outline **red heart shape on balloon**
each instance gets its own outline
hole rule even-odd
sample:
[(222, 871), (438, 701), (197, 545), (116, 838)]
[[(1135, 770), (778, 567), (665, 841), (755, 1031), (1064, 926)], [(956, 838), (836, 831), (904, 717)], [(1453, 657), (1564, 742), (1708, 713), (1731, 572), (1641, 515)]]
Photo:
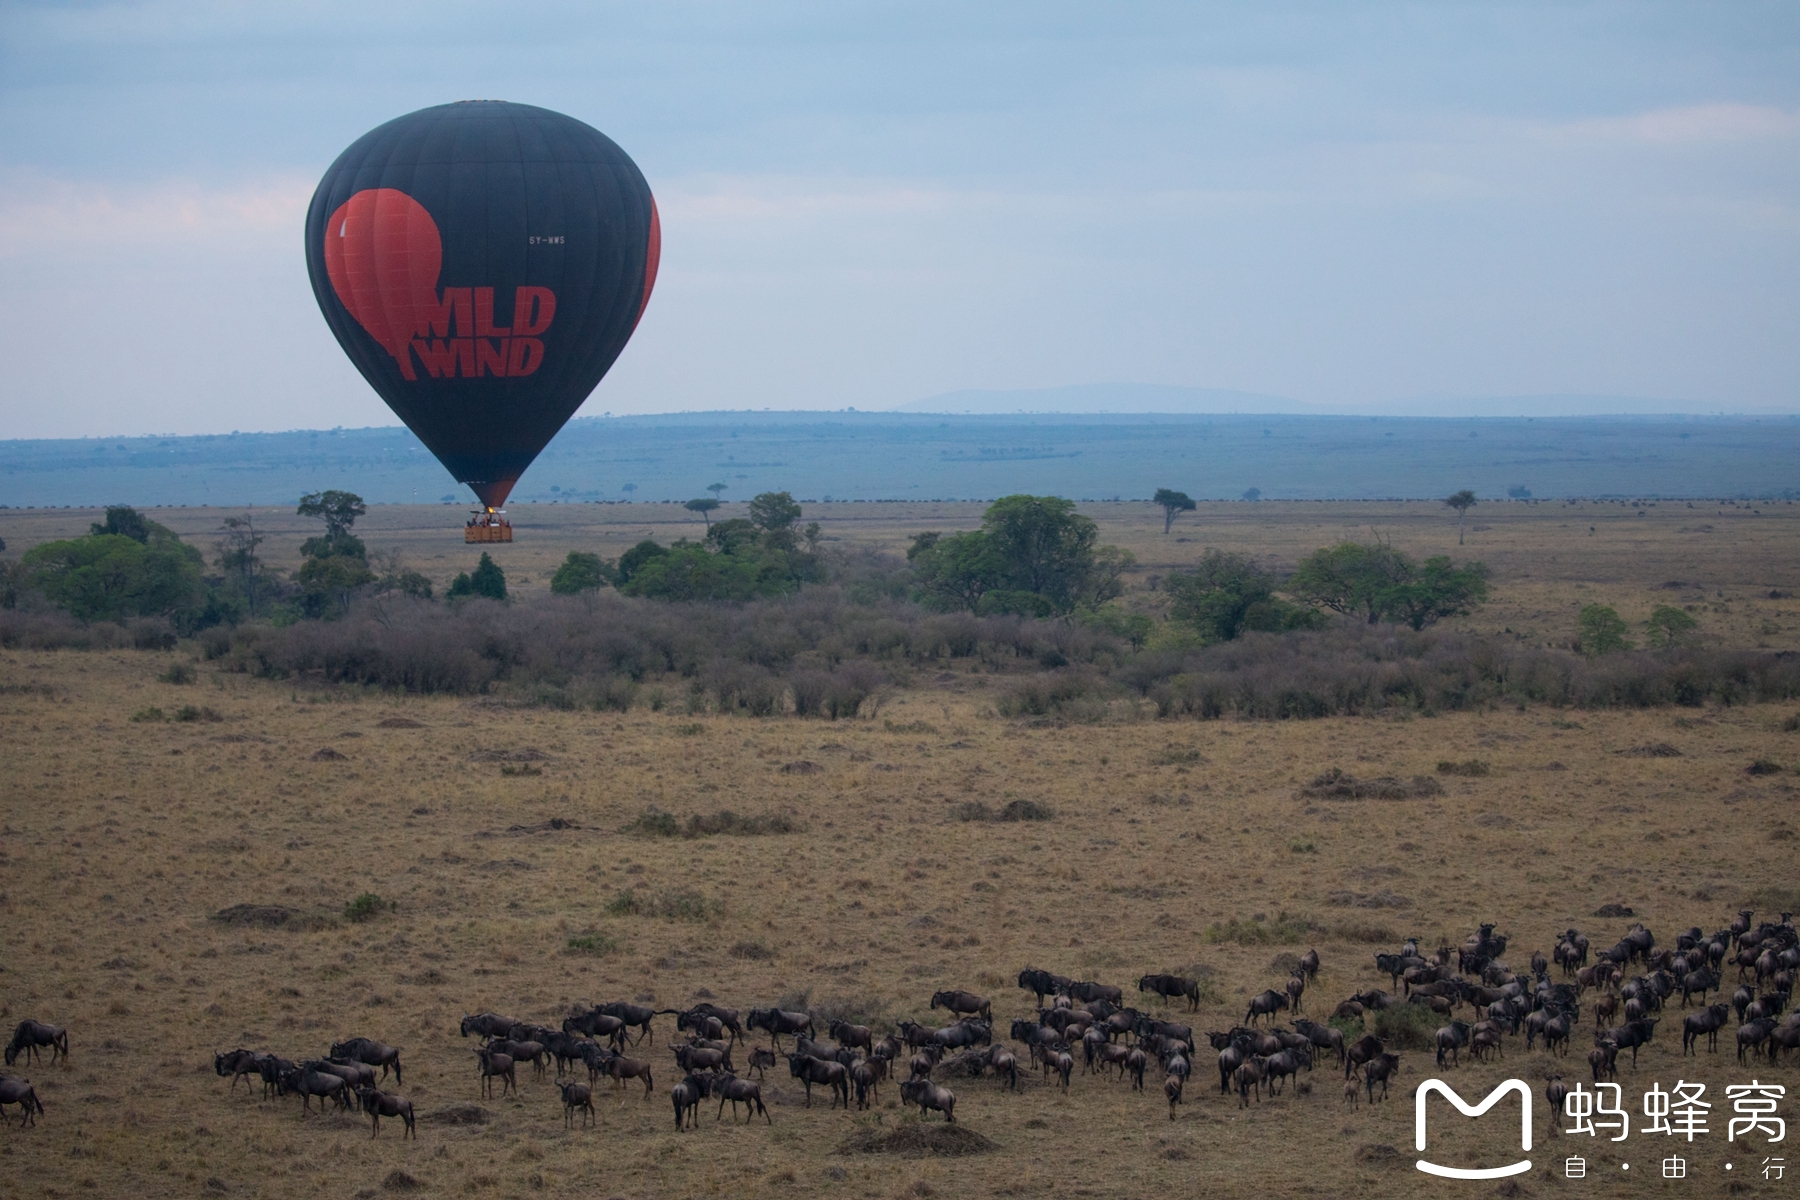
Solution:
[(443, 256), (439, 229), (427, 210), (406, 193), (390, 187), (360, 190), (333, 212), (325, 228), (324, 258), (329, 279), (339, 300), (363, 328), (397, 361), (406, 380), (416, 379), (408, 345), (413, 336), (427, 331), (429, 314), (439, 307), (437, 284)]

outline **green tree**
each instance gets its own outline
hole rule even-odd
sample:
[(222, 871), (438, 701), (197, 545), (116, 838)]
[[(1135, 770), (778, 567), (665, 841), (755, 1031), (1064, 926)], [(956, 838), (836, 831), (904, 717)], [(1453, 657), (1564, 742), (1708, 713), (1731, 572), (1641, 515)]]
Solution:
[(308, 558), (294, 574), (294, 580), (300, 586), (299, 607), (304, 616), (330, 619), (346, 612), (356, 590), (377, 580), (365, 559), (359, 556), (328, 554)]
[(1458, 512), (1459, 547), (1464, 542), (1463, 525), (1467, 510), (1477, 504), (1477, 499), (1473, 490), (1465, 489), (1453, 494), (1444, 499), (1443, 504), (1454, 509)]
[(549, 588), (553, 594), (570, 595), (585, 591), (597, 590), (608, 582), (605, 567), (597, 554), (575, 551), (571, 551), (552, 577)]
[(712, 493), (715, 498), (719, 496), (727, 489), (727, 485), (722, 482), (717, 482), (707, 486), (706, 490)]
[(1664, 648), (1680, 644), (1688, 640), (1697, 628), (1697, 621), (1691, 615), (1679, 608), (1667, 605), (1655, 607), (1647, 622), (1650, 645)]
[(1075, 511), (1073, 502), (1061, 498), (1014, 495), (995, 501), (984, 514), (981, 530), (944, 535), (931, 532), (916, 536), (908, 552), (921, 599), (934, 607), (1060, 615), (1108, 601), (1122, 591), (1122, 574), (1135, 560), (1126, 552), (1114, 547), (1096, 547), (1097, 528), (1091, 520)]
[(1003, 581), (1006, 565), (987, 535), (979, 530), (943, 535), (936, 532), (921, 533), (914, 538), (908, 552), (923, 600), (932, 608), (980, 611), (985, 595)]
[(1584, 654), (1593, 657), (1630, 649), (1632, 644), (1625, 638), (1629, 627), (1612, 606), (1591, 603), (1583, 608), (1578, 615), (1579, 650)]
[(1197, 503), (1183, 492), (1164, 488), (1157, 488), (1153, 496), (1153, 503), (1162, 507), (1165, 513), (1165, 537), (1170, 531), (1173, 520), (1178, 513), (1196, 511)]
[(641, 563), (619, 590), (628, 595), (670, 601), (696, 601), (713, 600), (742, 601), (790, 590), (782, 566), (767, 573), (761, 556), (709, 551), (703, 544), (680, 543)]
[(198, 550), (183, 544), (171, 530), (139, 517), (145, 540), (119, 533), (95, 533), (81, 538), (42, 544), (25, 553), (17, 569), (20, 587), (40, 590), (51, 602), (83, 620), (122, 620), (139, 616), (166, 616), (181, 629), (194, 628), (206, 606), (207, 596), (202, 574), (204, 561)]
[(693, 499), (687, 502), (684, 507), (689, 511), (701, 514), (706, 524), (710, 529), (710, 513), (720, 508), (720, 500), (711, 497)]
[(749, 522), (758, 529), (767, 532), (788, 531), (803, 514), (800, 505), (794, 501), (789, 492), (762, 492), (749, 502)]
[(487, 552), (483, 552), (473, 573), (458, 573), (447, 593), (448, 598), (476, 596), (502, 601), (507, 600), (507, 591), (504, 573)]
[(616, 571), (618, 584), (621, 588), (633, 578), (643, 566), (653, 559), (668, 553), (668, 549), (650, 539), (645, 539), (623, 553), (618, 561)]
[(1428, 559), (1404, 581), (1391, 586), (1380, 598), (1384, 615), (1390, 619), (1408, 624), (1418, 631), (1445, 617), (1468, 614), (1488, 598), (1487, 569), (1484, 563), (1475, 562), (1461, 568), (1455, 567), (1448, 556), (1435, 556)]
[(1419, 630), (1445, 617), (1465, 614), (1488, 599), (1487, 567), (1478, 561), (1457, 568), (1447, 556), (1433, 557), (1421, 565), (1384, 543), (1345, 543), (1316, 551), (1301, 562), (1286, 588), (1297, 599), (1375, 624), (1383, 620), (1405, 623)]
[(1301, 562), (1288, 584), (1288, 591), (1298, 599), (1376, 624), (1384, 617), (1388, 590), (1410, 578), (1414, 567), (1404, 555), (1382, 542), (1370, 544), (1346, 542), (1316, 551)]
[(255, 550), (266, 538), (255, 530), (252, 517), (247, 513), (241, 517), (227, 517), (222, 522), (215, 561), (229, 587), (242, 596), (246, 613), (252, 618), (256, 615), (259, 578), (262, 572), (262, 562)]
[(326, 529), (324, 537), (307, 539), (300, 550), (305, 557), (316, 558), (337, 555), (366, 559), (366, 552), (361, 540), (352, 535), (351, 530), (357, 519), (366, 514), (366, 505), (360, 496), (342, 490), (327, 490), (302, 496), (296, 510), (298, 515), (323, 521)]
[(1314, 611), (1274, 596), (1275, 578), (1244, 555), (1209, 549), (1192, 572), (1172, 574), (1162, 584), (1172, 598), (1170, 619), (1191, 626), (1207, 644), (1232, 640), (1247, 631), (1275, 632), (1316, 627), (1323, 619)]
[(127, 537), (144, 545), (149, 541), (151, 525), (137, 510), (128, 506), (108, 506), (104, 523), (91, 523), (90, 532), (94, 535), (113, 535)]

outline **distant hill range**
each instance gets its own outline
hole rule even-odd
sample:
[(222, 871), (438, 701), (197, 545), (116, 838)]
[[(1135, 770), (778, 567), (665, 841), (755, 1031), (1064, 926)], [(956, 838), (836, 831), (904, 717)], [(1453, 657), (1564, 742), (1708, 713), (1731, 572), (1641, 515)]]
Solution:
[(1217, 389), (1130, 383), (1101, 383), (1038, 389), (954, 391), (897, 406), (891, 412), (978, 415), (1043, 414), (1251, 414), (1442, 417), (1554, 417), (1640, 415), (1692, 415), (1701, 410), (1694, 402), (1676, 399), (1583, 394), (1460, 397), (1427, 396), (1351, 406), (1308, 402), (1270, 394)]
[[(729, 500), (782, 489), (804, 500), (984, 500), (1019, 491), (1091, 500), (1146, 498), (1159, 486), (1184, 490), (1197, 499), (1237, 499), (1254, 490), (1265, 499), (1436, 498), (1468, 486), (1480, 495), (1800, 498), (1800, 417), (1399, 417), (1245, 411), (1252, 402), (1292, 406), (1276, 397), (1168, 388), (1162, 402), (1239, 406), (1236, 412), (1099, 413), (723, 412), (572, 420), (523, 478), (514, 497), (535, 502), (687, 500), (722, 482)], [(377, 503), (472, 502), (409, 431), (398, 426), (275, 433), (0, 442), (0, 506), (292, 504), (305, 491), (343, 487)], [(1095, 407), (1103, 400), (1078, 388), (1042, 392), (954, 393), (965, 406), (1065, 402)], [(1132, 389), (1115, 398), (1119, 404), (1145, 405), (1145, 393)], [(950, 405), (940, 397), (908, 407)]]

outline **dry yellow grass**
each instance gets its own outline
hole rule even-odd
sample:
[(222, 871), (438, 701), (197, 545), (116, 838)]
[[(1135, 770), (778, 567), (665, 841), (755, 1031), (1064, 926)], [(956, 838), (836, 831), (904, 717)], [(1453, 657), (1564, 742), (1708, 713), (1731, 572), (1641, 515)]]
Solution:
[[(1746, 776), (1753, 758), (1800, 766), (1800, 736), (1780, 729), (1789, 709), (1464, 713), (1430, 719), (1034, 727), (993, 717), (986, 676), (945, 669), (854, 722), (555, 712), (304, 688), (202, 671), (188, 687), (158, 682), (169, 658), (148, 653), (0, 653), (7, 754), (0, 790), (0, 1012), (69, 1026), (73, 1061), (25, 1068), (50, 1110), (32, 1130), (0, 1130), (0, 1187), (21, 1195), (390, 1194), (382, 1181), (403, 1170), (432, 1195), (1131, 1195), (1444, 1194), (1412, 1166), (1410, 1089), (1431, 1072), (1428, 1054), (1412, 1052), (1390, 1102), (1350, 1109), (1329, 1066), (1309, 1077), (1313, 1088), (1242, 1110), (1220, 1094), (1205, 1047), (1175, 1122), (1158, 1094), (1079, 1074), (1068, 1096), (1031, 1078), (1017, 1097), (986, 1081), (953, 1081), (960, 1120), (998, 1143), (994, 1153), (938, 1161), (834, 1154), (859, 1123), (911, 1121), (890, 1084), (872, 1114), (801, 1108), (784, 1066), (769, 1078), (774, 1126), (719, 1126), (705, 1104), (699, 1131), (676, 1134), (669, 1104), (671, 1018), (658, 1018), (655, 1095), (602, 1100), (598, 1129), (565, 1132), (554, 1087), (521, 1074), (521, 1097), (486, 1103), (489, 1125), (441, 1125), (431, 1114), (478, 1099), (473, 1059), (457, 1018), (486, 1009), (553, 1024), (576, 1002), (623, 998), (683, 1007), (702, 991), (741, 1009), (792, 994), (922, 1020), (933, 989), (963, 986), (993, 996), (999, 1029), (1031, 1007), (1012, 979), (1026, 963), (1131, 987), (1140, 973), (1200, 966), (1214, 985), (1196, 1029), (1241, 1021), (1247, 996), (1286, 978), (1272, 960), (1316, 945), (1325, 963), (1309, 1012), (1377, 983), (1368, 935), (1459, 941), (1486, 919), (1511, 935), (1515, 965), (1571, 924), (1605, 946), (1631, 923), (1592, 916), (1602, 903), (1628, 904), (1665, 942), (1690, 924), (1717, 929), (1743, 902), (1766, 908), (1793, 899), (1794, 776)], [(1499, 603), (1530, 612), (1584, 593), (1651, 595), (1660, 575), (1725, 590), (1734, 622), (1780, 603), (1746, 600), (1750, 588), (1791, 587), (1792, 557), (1768, 558), (1766, 524), (1748, 515), (1693, 547), (1671, 528), (1634, 550), (1617, 545), (1664, 520), (1660, 509), (1606, 536), (1531, 558), (1532, 529), (1472, 533), (1468, 552), (1496, 561)], [(401, 1045), (421, 1120), (417, 1144), (344, 1116), (302, 1118), (297, 1104), (228, 1094), (210, 1053), (243, 1045), (297, 1057), (358, 1033)], [(1696, 1194), (1721, 1194), (1725, 1160), (1745, 1167), (1774, 1151), (1725, 1145), (1723, 1084), (1773, 1076), (1792, 1087), (1793, 1065), (1739, 1067), (1728, 1050), (1682, 1064), (1677, 1009), (1623, 1081), (1635, 1111), (1642, 1086), (1700, 1078), (1714, 1094), (1714, 1133), (1688, 1151)], [(1156, 569), (1208, 540), (1285, 557), (1355, 529), (1324, 506), (1261, 506), (1264, 532), (1214, 516), (1177, 552), (1135, 517), (1108, 528)], [(1406, 778), (1470, 757), (1492, 764), (1486, 777), (1442, 777), (1443, 796), (1412, 800), (1317, 801), (1300, 792), (1323, 769)], [(766, 837), (642, 838), (621, 830), (651, 805), (673, 813), (786, 813), (803, 831)], [(1668, 1143), (1584, 1144), (1594, 1196), (1639, 1194)], [(611, 915), (607, 906), (625, 889), (698, 891), (716, 910), (705, 922)], [(1469, 1098), (1511, 1073), (1540, 1086), (1550, 1060), (1509, 1038), (1504, 1062), (1448, 1073)], [(1054, 807), (1050, 823), (965, 823), (949, 819), (954, 803), (1021, 798)], [(1249, 945), (1208, 940), (1209, 925), (1271, 925), (1283, 911), (1312, 924), (1304, 943)], [(238, 903), (285, 905), (307, 928), (241, 929), (211, 915)], [(1505, 1161), (1506, 1122), (1496, 1114), (1440, 1159)], [(370, 891), (397, 906), (363, 924), (342, 920), (344, 903)], [(150, 707), (212, 709), (219, 722), (132, 722)], [(1425, 552), (1454, 525), (1422, 512), (1407, 547)], [(1563, 1074), (1583, 1077), (1592, 1023), (1586, 1008)], [(1539, 1107), (1539, 1172), (1563, 1156)], [(568, 953), (571, 935), (615, 939), (611, 956)], [(913, 512), (870, 534), (891, 540), (932, 523)], [(1680, 757), (1637, 757), (1633, 748), (1666, 741)]]

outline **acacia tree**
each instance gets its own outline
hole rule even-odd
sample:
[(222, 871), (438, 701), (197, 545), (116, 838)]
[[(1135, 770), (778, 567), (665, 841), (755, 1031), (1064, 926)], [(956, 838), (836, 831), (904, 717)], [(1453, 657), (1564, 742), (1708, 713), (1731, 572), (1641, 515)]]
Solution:
[(1159, 487), (1152, 497), (1154, 503), (1162, 507), (1165, 513), (1165, 537), (1170, 531), (1173, 520), (1178, 513), (1195, 511), (1198, 503), (1183, 492)]
[(1015, 495), (996, 500), (984, 515), (981, 530), (943, 535), (930, 533), (918, 535), (908, 553), (923, 599), (941, 607), (1051, 615), (1100, 604), (1120, 594), (1122, 573), (1135, 561), (1126, 551), (1097, 545), (1098, 530), (1092, 520), (1076, 512), (1073, 502), (1062, 498)]
[(262, 564), (255, 552), (258, 545), (266, 539), (255, 530), (252, 517), (247, 513), (241, 517), (227, 517), (222, 522), (216, 564), (227, 577), (236, 580), (244, 594), (247, 612), (253, 618), (256, 612), (256, 582)]
[(296, 510), (298, 515), (318, 519), (324, 522), (326, 529), (324, 537), (308, 539), (301, 548), (303, 556), (318, 558), (340, 555), (367, 559), (363, 543), (350, 532), (357, 519), (366, 514), (366, 505), (361, 497), (353, 493), (333, 489), (301, 496)]
[(1478, 502), (1473, 490), (1463, 489), (1444, 499), (1443, 504), (1454, 509), (1458, 512), (1459, 546), (1464, 544), (1463, 525), (1467, 510)]
[(720, 501), (712, 497), (705, 497), (689, 500), (684, 507), (689, 511), (701, 513), (708, 529), (710, 530), (710, 513), (720, 508)]

